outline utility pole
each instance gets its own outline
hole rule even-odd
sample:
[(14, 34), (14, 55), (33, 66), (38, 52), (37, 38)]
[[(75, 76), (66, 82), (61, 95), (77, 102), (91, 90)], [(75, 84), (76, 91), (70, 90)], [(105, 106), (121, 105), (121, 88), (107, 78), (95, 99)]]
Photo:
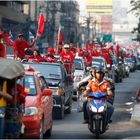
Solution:
[(90, 36), (90, 26), (91, 20), (90, 13), (89, 11), (89, 16), (87, 18), (87, 24), (88, 36), (88, 40)]

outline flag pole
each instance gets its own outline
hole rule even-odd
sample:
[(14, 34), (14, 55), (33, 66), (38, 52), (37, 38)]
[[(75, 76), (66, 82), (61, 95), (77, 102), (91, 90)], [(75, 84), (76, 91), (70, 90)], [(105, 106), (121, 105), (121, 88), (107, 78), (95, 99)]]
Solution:
[(60, 36), (61, 26), (59, 26), (58, 33), (57, 43), (56, 48), (57, 46), (56, 50), (57, 50), (56, 54), (58, 55), (58, 48)]

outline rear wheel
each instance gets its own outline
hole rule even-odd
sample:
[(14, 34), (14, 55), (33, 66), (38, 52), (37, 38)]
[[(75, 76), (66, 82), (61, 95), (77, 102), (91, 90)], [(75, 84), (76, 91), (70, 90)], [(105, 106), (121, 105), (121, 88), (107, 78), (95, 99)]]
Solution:
[(68, 105), (68, 109), (66, 111), (67, 114), (70, 114), (72, 109), (72, 97), (70, 97)]
[(44, 131), (44, 118), (42, 118), (40, 125), (40, 130), (39, 139), (43, 139)]

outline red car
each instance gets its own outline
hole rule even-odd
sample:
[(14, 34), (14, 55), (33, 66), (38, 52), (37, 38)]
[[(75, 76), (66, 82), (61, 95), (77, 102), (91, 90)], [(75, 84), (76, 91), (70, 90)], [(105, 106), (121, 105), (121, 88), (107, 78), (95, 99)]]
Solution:
[(28, 95), (27, 95), (25, 103), (25, 110), (24, 115), (22, 119), (24, 126), (25, 124), (24, 133), (24, 137), (33, 137), (42, 138), (45, 136), (49, 137), (51, 135), (52, 127), (52, 117), (53, 101), (52, 92), (49, 88), (48, 90), (47, 84), (44, 78), (41, 73), (37, 72), (33, 70), (28, 70), (27, 72), (26, 70), (25, 76), (22, 82), (23, 82), (26, 91)]

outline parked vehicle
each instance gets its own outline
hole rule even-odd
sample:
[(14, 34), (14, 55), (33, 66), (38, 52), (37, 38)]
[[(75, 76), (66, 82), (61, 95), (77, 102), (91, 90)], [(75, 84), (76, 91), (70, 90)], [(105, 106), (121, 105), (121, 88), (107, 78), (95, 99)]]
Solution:
[(96, 92), (88, 94), (88, 98), (90, 98), (90, 99), (87, 104), (88, 115), (89, 119), (88, 123), (88, 127), (91, 132), (96, 135), (96, 138), (99, 138), (100, 134), (102, 134), (107, 130), (107, 126), (108, 124), (106, 120), (107, 118), (106, 119), (107, 113), (107, 102), (105, 98), (105, 97), (109, 96), (107, 94), (99, 92)]
[(76, 100), (77, 98), (77, 83), (81, 81), (86, 75), (86, 71), (83, 58), (79, 57), (76, 57), (74, 60), (74, 71), (75, 69), (74, 74), (74, 86), (73, 99)]
[(35, 70), (31, 68), (30, 71), (26, 70), (24, 79), (22, 81), (18, 81), (25, 86), (26, 91), (28, 94), (26, 98), (25, 106), (25, 110), (24, 115), (22, 118), (23, 122), (25, 126), (25, 130), (24, 135), (26, 137), (34, 138), (35, 137), (41, 138), (45, 137), (49, 137), (51, 136), (52, 128), (52, 119), (53, 101), (52, 93), (51, 89), (48, 89), (48, 87), (44, 77), (43, 76), (40, 72), (36, 72)]
[(72, 103), (73, 85), (69, 76), (67, 76), (64, 68), (63, 64), (59, 63), (50, 63), (45, 62), (41, 63), (28, 63), (29, 65), (34, 67), (34, 69), (41, 72), (45, 78), (46, 82), (47, 82), (50, 89), (52, 89), (53, 95), (53, 101), (54, 105), (53, 110), (53, 118), (58, 119), (62, 119), (64, 116), (65, 110), (67, 113), (71, 113)]

